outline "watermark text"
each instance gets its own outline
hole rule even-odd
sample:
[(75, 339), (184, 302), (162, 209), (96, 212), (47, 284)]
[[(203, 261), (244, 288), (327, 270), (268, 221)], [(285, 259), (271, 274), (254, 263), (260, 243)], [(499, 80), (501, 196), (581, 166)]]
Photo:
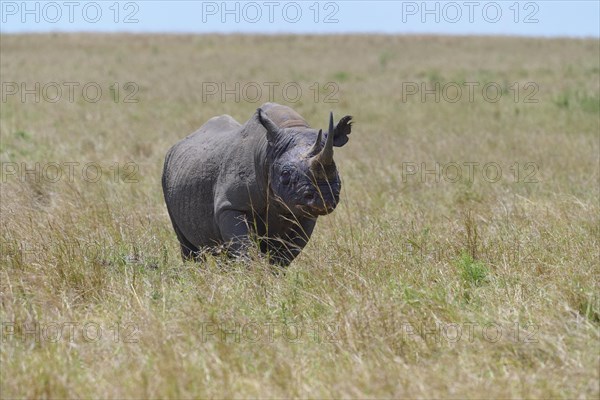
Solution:
[(139, 167), (135, 162), (127, 162), (123, 163), (115, 162), (109, 165), (105, 165), (95, 162), (61, 161), (63, 162), (52, 161), (50, 162), (35, 162), (31, 163), (23, 162), (1, 162), (1, 182), (6, 183), (11, 180), (15, 180), (23, 183), (27, 182), (34, 183), (48, 183), (67, 182), (72, 183), (78, 180), (90, 183), (96, 183), (101, 181), (103, 177), (108, 177), (108, 179), (115, 183), (137, 183)]
[(498, 182), (504, 178), (514, 183), (539, 183), (537, 176), (539, 169), (538, 163), (532, 162), (514, 162), (513, 164), (504, 166), (497, 162), (478, 162), (471, 161), (467, 162), (449, 162), (445, 163), (435, 162), (431, 163), (423, 162), (419, 163), (415, 162), (403, 162), (401, 175), (403, 183), (411, 182), (430, 183), (438, 183), (443, 182), (454, 183), (465, 182), (472, 183), (477, 179), (490, 183), (494, 183)]
[(125, 2), (106, 2), (102, 1), (94, 2), (65, 1), (61, 2), (49, 1), (1, 1), (0, 8), (2, 23), (19, 22), (24, 24), (41, 23), (57, 24), (62, 23), (86, 23), (93, 24), (110, 21), (116, 24), (132, 24), (139, 23), (138, 15), (140, 7), (138, 2), (129, 1)]
[(50, 343), (65, 342), (73, 343), (81, 341), (89, 343), (97, 342), (103, 339), (115, 342), (132, 343), (138, 343), (139, 330), (135, 324), (131, 323), (115, 323), (108, 326), (104, 326), (96, 322), (90, 321), (83, 322), (69, 321), (62, 322), (34, 323), (33, 324), (5, 322), (1, 322), (0, 342), (5, 343), (11, 341), (23, 341), (46, 342)]
[(228, 102), (233, 102), (238, 103), (242, 101), (246, 103), (281, 102), (295, 103), (306, 97), (316, 103), (339, 103), (338, 97), (339, 88), (336, 82), (327, 82), (323, 84), (315, 82), (308, 86), (303, 85), (297, 82), (247, 82), (243, 83), (237, 82), (230, 83), (226, 82), (202, 82), (202, 102), (215, 101), (223, 103)]
[(318, 24), (334, 24), (339, 23), (339, 13), (340, 7), (338, 2), (279, 2), (275, 1), (259, 2), (241, 2), (237, 1), (233, 2), (205, 2), (202, 2), (202, 22), (220, 22), (224, 24), (239, 23), (247, 23), (251, 24), (260, 23), (280, 23), (295, 24), (301, 22), (309, 21)]

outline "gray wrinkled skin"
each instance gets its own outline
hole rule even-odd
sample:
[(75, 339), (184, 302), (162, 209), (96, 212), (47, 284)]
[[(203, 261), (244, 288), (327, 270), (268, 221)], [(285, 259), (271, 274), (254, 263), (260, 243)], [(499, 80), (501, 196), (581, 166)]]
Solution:
[(345, 116), (334, 128), (332, 115), (327, 133), (310, 128), (306, 121), (291, 108), (273, 103), (265, 103), (243, 126), (228, 115), (210, 118), (202, 127), (173, 146), (167, 153), (163, 171), (162, 184), (167, 209), (180, 244), (183, 259), (199, 259), (204, 251), (214, 252), (224, 247), (231, 256), (246, 257), (254, 238), (259, 243), (261, 252), (267, 255), (271, 263), (285, 266), (292, 262), (304, 247), (311, 235), (318, 216), (332, 212), (339, 200), (341, 184), (333, 158), (333, 146), (342, 147), (348, 140), (351, 129), (351, 116)]

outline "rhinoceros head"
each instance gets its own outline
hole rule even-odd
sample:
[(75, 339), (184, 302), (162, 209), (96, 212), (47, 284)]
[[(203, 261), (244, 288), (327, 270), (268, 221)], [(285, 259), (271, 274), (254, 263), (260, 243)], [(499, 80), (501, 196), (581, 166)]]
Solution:
[(351, 116), (344, 116), (334, 128), (333, 114), (330, 113), (329, 128), (327, 134), (323, 134), (322, 130), (317, 130), (306, 127), (296, 127), (282, 128), (278, 126), (267, 116), (265, 112), (259, 109), (258, 116), (260, 122), (266, 130), (267, 144), (267, 156), (270, 167), (269, 176), (269, 183), (271, 191), (275, 198), (294, 214), (298, 214), (311, 217), (328, 214), (334, 210), (339, 200), (341, 184), (337, 169), (333, 157), (333, 146), (340, 147), (346, 144), (351, 130)]

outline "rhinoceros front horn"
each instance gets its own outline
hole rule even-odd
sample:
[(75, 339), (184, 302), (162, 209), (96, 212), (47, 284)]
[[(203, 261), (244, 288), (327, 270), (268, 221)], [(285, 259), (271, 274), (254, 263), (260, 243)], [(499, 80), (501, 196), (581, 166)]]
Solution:
[(333, 148), (334, 130), (333, 113), (331, 112), (330, 114), (329, 129), (325, 145), (324, 146), (320, 153), (315, 156), (315, 160), (319, 162), (323, 166), (331, 164), (333, 161)]

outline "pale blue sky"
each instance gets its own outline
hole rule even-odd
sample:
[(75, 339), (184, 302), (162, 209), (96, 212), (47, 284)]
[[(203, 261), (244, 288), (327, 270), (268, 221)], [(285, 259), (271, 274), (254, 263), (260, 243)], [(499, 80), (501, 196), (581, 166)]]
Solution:
[(1, 0), (1, 33), (38, 32), (101, 32), (236, 33), (351, 33), (474, 34), (543, 36), (600, 37), (600, 0), (583, 1), (425, 1), (254, 1), (120, 1), (112, 0), (80, 1), (76, 0), (54, 1), (11, 1)]

